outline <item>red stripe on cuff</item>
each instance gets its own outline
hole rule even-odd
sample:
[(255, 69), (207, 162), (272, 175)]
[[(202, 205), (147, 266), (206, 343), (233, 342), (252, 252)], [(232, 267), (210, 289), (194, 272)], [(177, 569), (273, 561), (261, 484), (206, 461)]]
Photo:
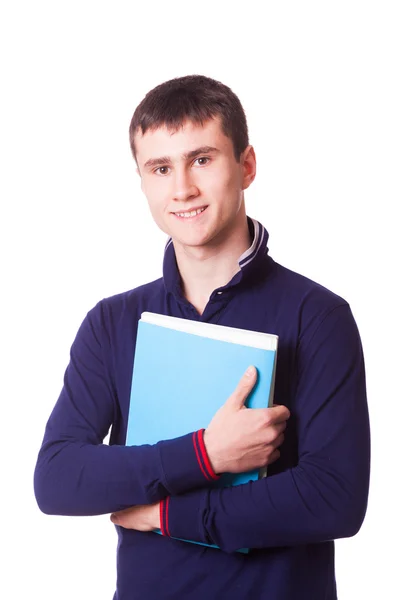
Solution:
[(166, 499), (165, 519), (166, 526), (165, 524), (166, 535), (170, 537), (169, 524), (169, 504), (170, 498), (169, 495)]
[(197, 432), (198, 433), (198, 437), (199, 445), (203, 460), (208, 473), (208, 476), (212, 479), (216, 480), (220, 478), (219, 477), (214, 471), (209, 460), (208, 456), (204, 442), (204, 435), (205, 429), (202, 429)]
[(159, 508), (160, 514), (160, 527), (162, 535), (165, 536), (164, 520), (163, 515), (164, 509), (163, 511), (164, 504), (164, 500), (162, 500), (161, 499)]
[[(197, 446), (196, 439), (196, 433), (198, 433), (199, 432), (194, 432), (193, 435), (193, 443), (198, 463), (203, 474), (206, 479), (208, 480), (211, 478), (210, 477), (206, 472), (204, 469), (199, 453)], [(204, 447), (204, 443), (203, 441), (203, 445)]]

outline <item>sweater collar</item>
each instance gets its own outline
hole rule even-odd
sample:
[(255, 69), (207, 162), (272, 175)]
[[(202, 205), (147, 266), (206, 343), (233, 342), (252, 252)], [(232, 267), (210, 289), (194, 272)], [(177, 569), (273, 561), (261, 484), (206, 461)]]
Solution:
[[(268, 253), (268, 249), (267, 245), (269, 236), (268, 232), (259, 222), (254, 219), (247, 217), (248, 226), (252, 242), (249, 248), (239, 257), (238, 262), (240, 269), (226, 285), (219, 288), (215, 291), (223, 291), (236, 285), (246, 280), (251, 276), (253, 277), (261, 263), (264, 261)], [(167, 292), (171, 292), (180, 295), (180, 274), (178, 269), (174, 247), (170, 237), (166, 244), (163, 263), (163, 274), (164, 284)]]

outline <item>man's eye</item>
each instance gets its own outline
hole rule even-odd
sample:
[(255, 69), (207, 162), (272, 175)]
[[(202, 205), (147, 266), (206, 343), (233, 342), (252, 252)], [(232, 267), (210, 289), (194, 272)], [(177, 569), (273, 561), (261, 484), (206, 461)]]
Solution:
[(208, 163), (210, 159), (207, 157), (200, 157), (194, 162), (196, 162), (201, 166), (203, 166)]
[(168, 168), (170, 167), (164, 166), (157, 168), (154, 172), (162, 175), (166, 175), (168, 172)]

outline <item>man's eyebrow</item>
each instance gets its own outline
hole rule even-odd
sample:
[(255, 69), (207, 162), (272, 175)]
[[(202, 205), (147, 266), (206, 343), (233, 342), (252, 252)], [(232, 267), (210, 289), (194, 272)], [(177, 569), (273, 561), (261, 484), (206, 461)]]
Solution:
[(203, 146), (184, 154), (183, 157), (186, 160), (190, 159), (202, 154), (217, 153), (220, 151), (217, 148), (209, 146)]
[[(188, 160), (203, 154), (218, 153), (220, 152), (217, 148), (209, 146), (203, 146), (189, 152), (182, 155), (183, 160)], [(163, 165), (168, 165), (172, 163), (171, 157), (167, 156), (162, 157), (154, 158), (147, 160), (143, 167), (148, 168)]]
[(147, 160), (145, 164), (144, 165), (145, 168), (163, 165), (172, 163), (170, 157), (166, 156), (163, 157), (155, 158)]

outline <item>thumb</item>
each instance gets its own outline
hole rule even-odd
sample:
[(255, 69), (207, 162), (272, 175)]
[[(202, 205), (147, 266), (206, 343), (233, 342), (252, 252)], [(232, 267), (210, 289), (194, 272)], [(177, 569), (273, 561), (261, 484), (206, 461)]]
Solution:
[(233, 408), (239, 409), (243, 408), (244, 405), (247, 398), (254, 386), (257, 380), (257, 369), (253, 366), (249, 366), (245, 373), (241, 378), (236, 388), (233, 393), (229, 398), (226, 404)]

